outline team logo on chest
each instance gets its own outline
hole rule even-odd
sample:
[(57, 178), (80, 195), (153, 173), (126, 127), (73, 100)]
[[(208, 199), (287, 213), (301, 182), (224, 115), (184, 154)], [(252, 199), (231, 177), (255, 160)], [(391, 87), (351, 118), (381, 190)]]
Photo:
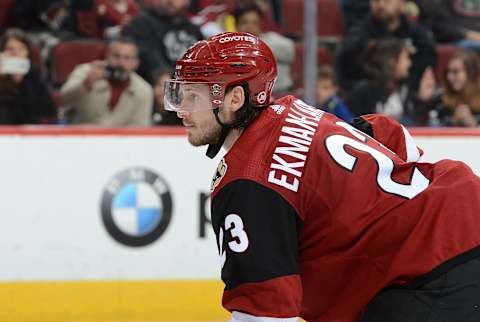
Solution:
[(212, 179), (211, 186), (211, 191), (212, 191), (217, 187), (224, 176), (226, 172), (228, 167), (224, 159), (222, 159), (219, 164)]

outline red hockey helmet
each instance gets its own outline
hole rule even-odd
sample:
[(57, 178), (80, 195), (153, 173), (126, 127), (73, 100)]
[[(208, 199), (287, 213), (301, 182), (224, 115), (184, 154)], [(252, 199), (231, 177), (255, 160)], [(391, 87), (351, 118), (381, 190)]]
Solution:
[(277, 69), (275, 59), (271, 50), (262, 40), (248, 33), (232, 32), (226, 32), (198, 42), (188, 49), (182, 58), (177, 61), (174, 79), (166, 82), (165, 95), (165, 109), (177, 111), (183, 108), (181, 104), (184, 96), (181, 87), (186, 84), (199, 83), (204, 84), (210, 98), (211, 108), (218, 108), (223, 102), (225, 91), (229, 86), (247, 83), (251, 102), (255, 106), (261, 107), (270, 104), (271, 94), (277, 75)]

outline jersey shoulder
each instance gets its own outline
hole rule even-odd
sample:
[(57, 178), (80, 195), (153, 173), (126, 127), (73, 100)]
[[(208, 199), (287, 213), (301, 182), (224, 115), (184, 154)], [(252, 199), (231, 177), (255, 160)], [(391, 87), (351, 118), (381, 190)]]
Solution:
[(324, 112), (309, 106), (292, 96), (287, 96), (276, 101), (260, 114), (256, 120), (245, 130), (237, 141), (221, 161), (212, 182), (212, 198), (227, 184), (235, 180), (245, 179), (254, 181), (281, 194), (284, 198), (294, 205), (298, 203), (298, 192), (303, 169), (310, 152), (311, 144)]

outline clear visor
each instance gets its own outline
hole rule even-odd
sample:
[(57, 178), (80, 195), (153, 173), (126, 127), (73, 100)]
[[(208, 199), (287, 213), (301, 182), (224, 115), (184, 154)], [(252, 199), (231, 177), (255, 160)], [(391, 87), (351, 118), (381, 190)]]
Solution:
[(176, 112), (183, 111), (194, 112), (192, 111), (207, 110), (217, 108), (223, 103), (224, 93), (225, 86), (221, 83), (201, 83), (172, 80), (167, 80), (165, 83), (164, 106), (166, 110)]

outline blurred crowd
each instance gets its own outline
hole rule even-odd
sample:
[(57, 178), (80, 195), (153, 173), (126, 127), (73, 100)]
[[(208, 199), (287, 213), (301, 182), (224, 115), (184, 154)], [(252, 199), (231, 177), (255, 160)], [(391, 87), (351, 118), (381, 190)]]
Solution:
[[(180, 125), (181, 121), (163, 108), (163, 82), (171, 76), (176, 60), (195, 42), (224, 31), (248, 32), (261, 38), (272, 48), (279, 67), (279, 76), (274, 88), (275, 98), (290, 94), (303, 98), (303, 0), (8, 0), (0, 2), (0, 125), (36, 124), (77, 124), (122, 127), (131, 126)], [(480, 119), (480, 0), (318, 0), (317, 41), (318, 72), (316, 86), (316, 107), (330, 112), (347, 121), (365, 113), (384, 113), (409, 126), (452, 126), (477, 127)]]

